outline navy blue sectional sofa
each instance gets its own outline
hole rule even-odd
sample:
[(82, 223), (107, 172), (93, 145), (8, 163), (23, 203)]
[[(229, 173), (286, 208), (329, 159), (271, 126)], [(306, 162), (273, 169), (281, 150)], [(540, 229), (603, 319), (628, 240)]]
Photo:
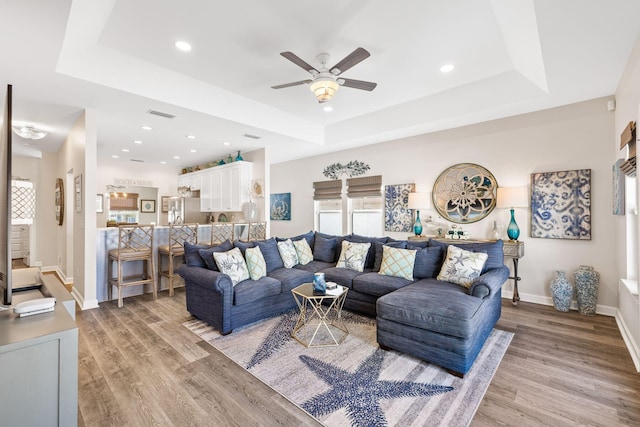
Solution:
[[(509, 275), (509, 269), (504, 265), (502, 241), (477, 243), (429, 241), (425, 242), (398, 241), (387, 237), (373, 238), (354, 235), (338, 236), (310, 232), (290, 239), (306, 239), (313, 252), (313, 260), (307, 264), (285, 268), (277, 247), (277, 239), (273, 238), (256, 242), (227, 242), (212, 248), (185, 243), (185, 262), (177, 272), (185, 280), (187, 308), (191, 314), (215, 327), (224, 335), (240, 327), (296, 307), (291, 290), (300, 284), (312, 282), (314, 272), (324, 272), (326, 281), (332, 281), (349, 288), (344, 308), (377, 318), (377, 339), (381, 347), (407, 353), (445, 368), (456, 375), (463, 375), (468, 371), (501, 314), (501, 288)], [(267, 276), (257, 280), (245, 280), (233, 286), (230, 277), (218, 271), (209, 252), (226, 251), (235, 246), (242, 250), (258, 245), (267, 265)], [(470, 251), (487, 253), (488, 257), (480, 274), (469, 288), (436, 279), (444, 261), (449, 243)], [(384, 245), (399, 248), (416, 250), (413, 280), (379, 273)], [(371, 244), (363, 272), (336, 267), (343, 240)]]

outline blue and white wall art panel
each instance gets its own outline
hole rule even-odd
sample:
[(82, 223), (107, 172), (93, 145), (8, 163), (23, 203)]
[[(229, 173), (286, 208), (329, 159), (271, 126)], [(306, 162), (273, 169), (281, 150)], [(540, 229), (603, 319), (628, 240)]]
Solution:
[(581, 170), (535, 173), (531, 174), (532, 191), (531, 216), (531, 237), (540, 238), (591, 240), (591, 169), (581, 169)]
[(397, 185), (385, 185), (385, 231), (404, 232), (410, 232), (413, 228), (413, 210), (408, 209), (408, 197), (409, 193), (414, 192), (415, 184), (401, 184)]

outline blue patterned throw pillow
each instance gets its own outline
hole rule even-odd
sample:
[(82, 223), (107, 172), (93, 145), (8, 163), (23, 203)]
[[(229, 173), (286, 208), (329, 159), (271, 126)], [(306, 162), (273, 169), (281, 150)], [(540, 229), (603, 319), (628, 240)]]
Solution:
[(245, 260), (242, 255), (241, 251), (237, 248), (234, 248), (226, 252), (216, 252), (212, 254), (219, 269), (223, 274), (227, 274), (231, 279), (233, 286), (241, 282), (250, 278), (249, 272)]
[(297, 255), (299, 264), (303, 265), (307, 264), (313, 260), (313, 254), (307, 240), (305, 239), (301, 239), (293, 242), (294, 247)]
[(254, 247), (252, 248), (247, 248), (245, 251), (245, 257), (250, 277), (253, 280), (258, 280), (261, 278), (266, 276), (266, 263), (259, 247)]
[(471, 252), (452, 245), (447, 247), (447, 254), (439, 274), (438, 273), (437, 280), (446, 281), (457, 284), (469, 288), (475, 279), (479, 278), (489, 254), (482, 252)]
[(379, 274), (404, 278), (408, 280), (413, 280), (413, 273), (416, 256), (416, 250), (396, 248), (389, 246), (383, 246), (383, 255)]
[(353, 270), (363, 272), (366, 262), (369, 249), (371, 247), (371, 243), (357, 243), (344, 240), (342, 242), (342, 250), (335, 268), (344, 268)]
[(289, 239), (283, 241), (277, 242), (278, 249), (285, 268), (291, 268), (298, 264), (298, 257), (294, 246), (291, 240)]

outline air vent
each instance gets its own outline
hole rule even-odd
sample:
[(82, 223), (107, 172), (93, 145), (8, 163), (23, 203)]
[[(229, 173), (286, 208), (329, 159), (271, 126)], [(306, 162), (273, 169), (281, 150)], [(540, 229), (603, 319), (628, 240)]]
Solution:
[(261, 139), (261, 137), (256, 135), (246, 133), (244, 134), (243, 135), (243, 136), (249, 138), (254, 139), (258, 140), (256, 139)]
[(138, 162), (143, 163), (144, 161), (145, 160), (134, 159), (130, 159), (130, 161), (134, 162)]
[(176, 116), (172, 114), (159, 111), (150, 109), (150, 110), (147, 111), (148, 114), (150, 114), (166, 118), (171, 119), (175, 118)]

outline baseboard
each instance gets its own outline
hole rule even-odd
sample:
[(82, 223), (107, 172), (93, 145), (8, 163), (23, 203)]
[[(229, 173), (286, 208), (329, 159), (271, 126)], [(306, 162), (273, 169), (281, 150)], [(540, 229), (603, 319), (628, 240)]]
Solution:
[[(526, 294), (520, 293), (520, 301), (538, 304), (542, 305), (553, 306), (553, 301), (551, 297), (542, 296), (530, 294)], [(613, 317), (617, 316), (618, 311), (617, 307), (613, 307), (600, 304), (598, 304), (596, 308), (596, 313), (602, 315)], [(502, 295), (503, 298), (511, 300), (513, 295), (512, 291), (503, 290)], [(577, 302), (574, 300), (571, 305), (571, 309), (577, 311)]]
[(74, 289), (70, 292), (78, 304), (81, 310), (85, 310), (97, 308), (99, 307), (97, 299), (89, 300), (85, 300), (83, 296), (79, 293), (78, 293), (76, 288), (72, 288)]
[(634, 364), (637, 372), (640, 372), (640, 349), (635, 341), (626, 324), (622, 316), (618, 311), (615, 316), (616, 321), (621, 334), (624, 341), (630, 354)]

